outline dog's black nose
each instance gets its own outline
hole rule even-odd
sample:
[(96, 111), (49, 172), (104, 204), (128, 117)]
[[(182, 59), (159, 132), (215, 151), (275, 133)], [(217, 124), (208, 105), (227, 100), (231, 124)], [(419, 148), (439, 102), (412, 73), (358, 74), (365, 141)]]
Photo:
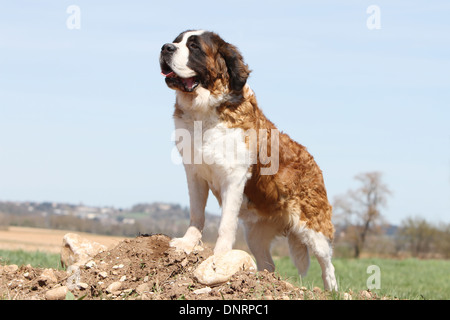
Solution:
[(171, 43), (167, 43), (163, 45), (161, 49), (162, 52), (172, 53), (176, 50), (176, 46)]

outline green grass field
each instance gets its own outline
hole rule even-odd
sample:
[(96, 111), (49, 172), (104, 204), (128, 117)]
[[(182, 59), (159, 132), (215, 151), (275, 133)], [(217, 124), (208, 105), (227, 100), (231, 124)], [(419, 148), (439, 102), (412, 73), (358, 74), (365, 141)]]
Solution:
[(2, 265), (15, 264), (19, 266), (29, 264), (34, 267), (46, 268), (61, 269), (60, 256), (59, 254), (55, 254), (37, 251), (31, 252), (20, 250), (0, 250), (0, 264)]
[[(380, 271), (380, 289), (372, 289), (377, 295), (403, 299), (450, 299), (450, 260), (426, 260), (410, 259), (400, 260), (375, 258), (367, 259), (343, 259), (335, 258), (333, 262), (340, 291), (347, 292), (351, 290), (356, 293), (367, 288), (367, 279), (374, 273), (367, 273), (367, 268), (372, 265), (378, 266)], [(29, 264), (36, 267), (61, 269), (59, 254), (53, 254), (42, 252), (28, 252), (20, 250), (12, 251), (0, 250), (0, 265), (11, 264), (24, 265)], [(298, 276), (297, 271), (289, 257), (275, 259), (277, 272), (284, 278), (296, 285), (311, 288), (316, 287), (323, 288), (320, 266), (315, 258), (311, 257), (311, 265), (307, 276), (302, 279)]]
[[(450, 299), (450, 260), (429, 260), (407, 259), (403, 260), (372, 258), (362, 259), (339, 259), (337, 258), (332, 260), (336, 270), (336, 276), (338, 283), (339, 291), (347, 292), (351, 289), (354, 293), (363, 290), (367, 290), (367, 280), (374, 274), (373, 271), (367, 274), (367, 268), (372, 265), (378, 266), (380, 273), (380, 289), (370, 290), (380, 296), (396, 297), (400, 299), (428, 299), (437, 300), (443, 299), (447, 300)], [(277, 271), (280, 275), (298, 286), (304, 286), (310, 289), (316, 286), (323, 289), (320, 266), (315, 258), (311, 256), (311, 265), (307, 276), (302, 279), (298, 276), (296, 268), (292, 263), (289, 257), (286, 257), (275, 260)]]

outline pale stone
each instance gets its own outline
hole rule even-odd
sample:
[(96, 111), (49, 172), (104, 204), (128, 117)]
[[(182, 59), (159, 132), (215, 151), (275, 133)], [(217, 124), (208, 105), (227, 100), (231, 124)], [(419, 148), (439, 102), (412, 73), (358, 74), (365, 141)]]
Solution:
[(317, 287), (314, 287), (312, 291), (315, 293), (321, 293), (322, 292), (321, 288)]
[(140, 285), (136, 288), (136, 292), (139, 294), (142, 294), (146, 292), (149, 292), (150, 290), (149, 285), (146, 283), (144, 283)]
[(283, 281), (283, 282), (288, 290), (296, 290), (297, 288), (292, 284), (286, 281)]
[(87, 283), (79, 282), (77, 285), (80, 290), (85, 290), (89, 288), (89, 285)]
[(236, 273), (239, 271), (245, 270), (256, 271), (256, 264), (247, 252), (240, 250), (232, 250), (223, 254), (213, 255), (201, 263), (194, 272), (194, 275), (197, 279), (199, 283), (210, 286), (226, 282)]
[(78, 283), (80, 282), (81, 278), (81, 271), (79, 267), (75, 265), (73, 265), (66, 271), (71, 275), (67, 278), (66, 285), (69, 289), (69, 290), (73, 290), (78, 288)]
[(51, 269), (44, 269), (40, 276), (39, 275), (38, 281), (42, 281), (46, 283), (47, 285), (57, 283), (58, 281), (57, 277), (55, 275), (53, 270)]
[(360, 294), (362, 298), (367, 299), (372, 299), (372, 296), (370, 292), (366, 290), (362, 291), (361, 290)]
[(64, 300), (68, 291), (68, 288), (65, 286), (61, 286), (50, 290), (45, 293), (45, 298), (48, 300)]
[(3, 272), (6, 273), (12, 273), (16, 272), (19, 268), (17, 265), (13, 264), (11, 265), (7, 265), (3, 267)]
[(198, 295), (208, 293), (212, 291), (213, 290), (209, 287), (205, 287), (203, 288), (192, 291), (194, 292), (192, 293)]
[(115, 282), (111, 283), (107, 288), (106, 291), (109, 293), (113, 293), (119, 291), (120, 291), (120, 290), (122, 286), (122, 282)]
[(82, 265), (86, 263), (99, 253), (107, 250), (106, 246), (96, 242), (83, 238), (77, 234), (71, 233), (67, 233), (63, 238), (63, 243), (61, 251), (61, 261), (62, 265), (68, 267), (74, 265)]

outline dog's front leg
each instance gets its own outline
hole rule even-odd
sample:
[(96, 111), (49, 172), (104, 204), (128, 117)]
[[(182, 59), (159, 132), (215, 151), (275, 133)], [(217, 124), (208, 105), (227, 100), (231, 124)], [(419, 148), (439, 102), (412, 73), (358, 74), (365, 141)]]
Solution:
[(188, 254), (198, 245), (201, 239), (205, 220), (205, 210), (209, 189), (207, 182), (194, 173), (189, 166), (186, 166), (186, 171), (190, 201), (190, 225), (182, 238), (175, 238), (170, 242), (170, 246), (182, 250)]
[(239, 184), (234, 183), (226, 185), (221, 195), (222, 199), (222, 215), (218, 233), (218, 237), (214, 251), (214, 255), (221, 254), (231, 250), (234, 243), (238, 224), (238, 217), (243, 199), (243, 194), (245, 183), (243, 179)]

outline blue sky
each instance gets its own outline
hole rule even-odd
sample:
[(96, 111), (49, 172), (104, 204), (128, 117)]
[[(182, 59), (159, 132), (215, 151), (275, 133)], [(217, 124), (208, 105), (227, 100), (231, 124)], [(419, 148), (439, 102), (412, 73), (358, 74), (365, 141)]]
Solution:
[[(105, 206), (127, 207), (140, 202), (162, 201), (189, 205), (183, 166), (171, 163), (174, 93), (165, 84), (159, 70), (158, 58), (161, 45), (172, 40), (183, 30), (200, 28), (215, 31), (228, 41), (238, 46), (253, 71), (249, 81), (265, 114), (283, 131), (308, 148), (322, 169), (330, 200), (356, 186), (355, 174), (369, 171), (382, 171), (385, 182), (393, 192), (383, 215), (389, 222), (398, 223), (407, 216), (419, 215), (434, 221), (450, 222), (450, 29), (448, 1), (225, 1), (168, 2), (138, 1), (0, 1), (0, 200), (69, 202)], [(68, 30), (66, 22), (70, 15), (65, 11), (70, 4), (80, 6), (80, 30)], [(381, 29), (369, 30), (366, 25), (370, 4), (380, 7)], [(218, 213), (219, 207), (211, 194), (207, 210)]]

